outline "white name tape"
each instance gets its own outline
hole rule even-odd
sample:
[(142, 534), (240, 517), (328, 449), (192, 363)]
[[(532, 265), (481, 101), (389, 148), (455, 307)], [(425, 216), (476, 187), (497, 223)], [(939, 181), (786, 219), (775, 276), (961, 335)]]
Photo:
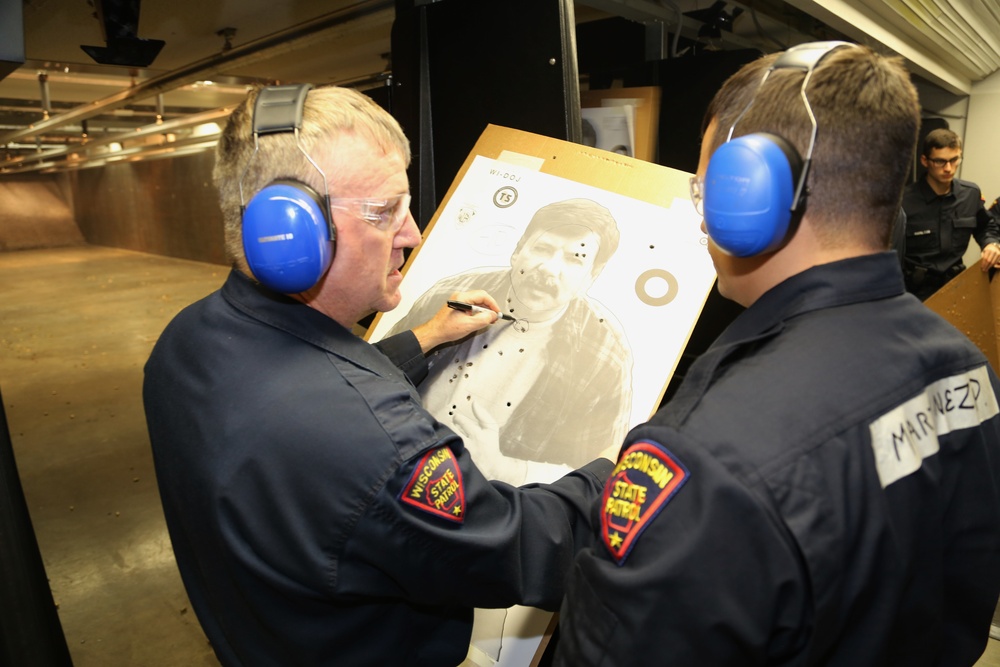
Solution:
[(998, 403), (990, 382), (987, 370), (985, 366), (967, 372), (940, 380), (926, 387), (923, 392), (881, 416), (869, 427), (879, 478), (883, 488), (919, 469), (923, 460), (939, 452), (939, 437), (954, 431), (974, 427), (998, 414)]

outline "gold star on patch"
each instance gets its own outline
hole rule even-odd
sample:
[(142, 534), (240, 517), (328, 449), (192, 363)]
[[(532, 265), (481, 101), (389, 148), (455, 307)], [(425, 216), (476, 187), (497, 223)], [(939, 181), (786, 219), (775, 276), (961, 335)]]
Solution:
[(456, 516), (461, 516), (462, 510), (461, 506), (456, 506), (452, 511), (452, 513)]
[(623, 540), (619, 533), (615, 531), (610, 537), (610, 541), (612, 548), (617, 548), (622, 544)]

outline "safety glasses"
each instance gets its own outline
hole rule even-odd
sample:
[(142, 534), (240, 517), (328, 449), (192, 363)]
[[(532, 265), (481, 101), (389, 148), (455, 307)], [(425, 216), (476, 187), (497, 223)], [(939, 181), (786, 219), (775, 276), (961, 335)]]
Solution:
[(407, 219), (411, 197), (408, 193), (387, 198), (330, 198), (330, 209), (342, 210), (370, 224), (377, 229), (391, 233), (398, 232)]

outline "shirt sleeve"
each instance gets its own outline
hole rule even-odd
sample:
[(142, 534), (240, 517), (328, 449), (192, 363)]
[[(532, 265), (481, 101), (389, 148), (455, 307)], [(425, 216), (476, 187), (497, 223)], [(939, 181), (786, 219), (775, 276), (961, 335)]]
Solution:
[(518, 603), (555, 611), (562, 600), (565, 580), (577, 552), (592, 541), (591, 510), (613, 465), (601, 458), (551, 484), (533, 484), (518, 488), (484, 478), (457, 437), (447, 441), (404, 464), (379, 493), (340, 558), (337, 594), (396, 597), (433, 605), (457, 605), (485, 608), (505, 608)]
[(413, 384), (417, 385), (427, 376), (428, 370), (427, 360), (421, 349), (416, 337), (411, 330), (405, 330), (400, 333), (374, 343), (375, 347), (388, 357), (390, 361), (402, 370)]
[(983, 206), (977, 212), (977, 241), (981, 240), (981, 248), (985, 248), (988, 244), (1000, 242), (1000, 221), (997, 216), (992, 214)]
[(978, 206), (976, 210), (976, 225), (974, 237), (981, 249), (985, 249), (989, 244), (1000, 242), (1000, 222), (986, 209), (984, 200), (980, 190), (976, 188), (975, 195), (978, 202)]
[[(598, 511), (601, 516), (597, 544), (582, 551), (570, 575), (560, 617), (560, 631), (555, 663), (558, 667), (598, 665), (657, 664), (732, 666), (783, 664), (803, 646), (812, 620), (806, 567), (758, 491), (735, 478), (711, 457), (673, 439), (645, 437), (626, 446), (618, 466), (608, 481)], [(657, 481), (683, 480), (673, 493), (668, 482), (661, 489)]]

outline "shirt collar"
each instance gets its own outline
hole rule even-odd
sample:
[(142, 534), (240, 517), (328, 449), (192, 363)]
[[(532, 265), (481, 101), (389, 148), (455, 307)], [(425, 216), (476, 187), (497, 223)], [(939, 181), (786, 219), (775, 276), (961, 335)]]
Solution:
[(375, 347), (358, 337), (328, 316), (286, 295), (273, 292), (234, 268), (221, 289), (223, 298), (235, 308), (251, 318), (287, 333), (339, 357), (384, 376), (400, 377), (401, 372)]
[(930, 203), (936, 199), (941, 199), (955, 196), (956, 190), (958, 186), (958, 179), (954, 178), (951, 183), (951, 186), (946, 194), (938, 195), (934, 190), (929, 183), (925, 176), (918, 181), (918, 187), (925, 203)]
[(813, 267), (787, 279), (767, 292), (735, 319), (719, 338), (719, 343), (725, 344), (756, 336), (771, 330), (793, 317), (816, 310), (887, 298), (903, 294), (905, 290), (896, 251), (887, 251), (837, 261)]

